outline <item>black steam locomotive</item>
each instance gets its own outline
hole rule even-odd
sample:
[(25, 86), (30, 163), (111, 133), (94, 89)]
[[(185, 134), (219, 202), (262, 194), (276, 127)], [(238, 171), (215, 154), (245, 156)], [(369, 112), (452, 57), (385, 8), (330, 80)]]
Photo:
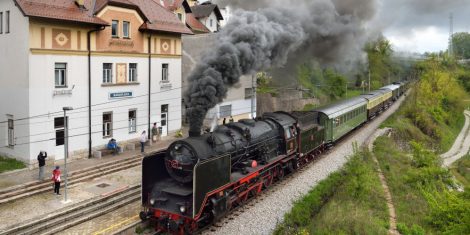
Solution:
[(178, 234), (190, 234), (222, 217), (232, 209), (242, 204), (251, 197), (255, 196), (275, 182), (311, 161), (333, 143), (351, 131), (377, 115), (391, 104), (404, 90), (404, 84), (395, 84), (363, 96), (344, 101), (321, 109), (301, 112), (283, 112), (267, 113), (255, 120), (247, 119), (219, 126), (211, 133), (202, 134), (190, 133), (190, 137), (172, 143), (167, 150), (144, 158), (142, 168), (142, 201), (143, 209), (140, 215), (142, 220), (151, 219), (157, 231)]

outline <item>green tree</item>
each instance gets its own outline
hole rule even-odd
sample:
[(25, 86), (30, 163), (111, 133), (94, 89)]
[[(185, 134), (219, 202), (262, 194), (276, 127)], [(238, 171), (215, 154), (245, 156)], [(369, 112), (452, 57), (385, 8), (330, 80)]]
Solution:
[(452, 35), (453, 49), (454, 54), (457, 58), (468, 59), (470, 58), (470, 33), (464, 32), (460, 32)]
[(330, 69), (328, 69), (324, 72), (324, 76), (326, 81), (326, 85), (324, 89), (329, 91), (328, 94), (331, 98), (336, 99), (344, 96), (346, 92), (347, 87), (347, 79), (343, 76), (337, 73)]

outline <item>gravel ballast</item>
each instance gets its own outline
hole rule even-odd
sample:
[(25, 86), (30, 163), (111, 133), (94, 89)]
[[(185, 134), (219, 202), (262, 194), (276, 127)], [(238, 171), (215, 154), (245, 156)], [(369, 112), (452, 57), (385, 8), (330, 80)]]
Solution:
[(404, 95), (386, 111), (372, 121), (345, 138), (341, 143), (334, 147), (333, 150), (303, 171), (295, 175), (295, 178), (289, 180), (288, 184), (276, 188), (275, 191), (268, 193), (263, 200), (258, 202), (253, 207), (247, 208), (232, 220), (230, 220), (221, 227), (218, 227), (215, 231), (207, 232), (203, 234), (222, 234), (226, 235), (233, 234), (271, 234), (278, 223), (282, 222), (285, 213), (289, 212), (293, 205), (294, 201), (298, 200), (303, 196), (320, 181), (326, 178), (329, 174), (338, 170), (345, 164), (353, 153), (352, 143), (355, 142), (360, 146), (373, 134), (380, 124), (396, 111), (405, 98)]

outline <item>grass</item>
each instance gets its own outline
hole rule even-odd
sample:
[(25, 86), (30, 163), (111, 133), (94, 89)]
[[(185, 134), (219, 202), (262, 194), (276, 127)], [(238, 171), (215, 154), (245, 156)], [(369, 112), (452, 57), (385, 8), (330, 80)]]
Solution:
[(1, 156), (0, 157), (0, 173), (1, 173), (13, 170), (25, 168), (26, 167), (24, 163), (13, 159)]
[(304, 197), (295, 203), (291, 211), (285, 215), (284, 222), (278, 225), (274, 234), (387, 234), (388, 226), (388, 211), (382, 188), (369, 153), (358, 153), (347, 163), (343, 169), (330, 175), (329, 177), (322, 181)]
[(470, 188), (470, 154), (468, 154), (463, 157), (454, 163), (450, 169), (452, 173), (456, 178), (464, 187), (469, 188)]

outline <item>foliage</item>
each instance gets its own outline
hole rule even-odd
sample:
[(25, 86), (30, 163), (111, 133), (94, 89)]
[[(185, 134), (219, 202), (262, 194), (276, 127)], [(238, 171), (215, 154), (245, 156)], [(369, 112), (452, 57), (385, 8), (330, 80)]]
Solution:
[(182, 138), (183, 136), (183, 130), (181, 129), (179, 130), (175, 133), (175, 137), (178, 138)]
[(465, 59), (469, 59), (470, 57), (470, 33), (464, 32), (458, 32), (460, 33), (455, 33), (452, 35), (453, 49), (454, 54), (459, 58)]
[[(365, 49), (368, 58), (369, 66), (369, 71), (365, 73), (362, 77), (362, 79), (368, 80), (369, 73), (370, 71), (371, 90), (379, 88), (391, 82), (396, 80), (400, 80), (404, 79), (401, 77), (403, 72), (401, 66), (392, 58), (393, 52), (391, 44), (387, 39), (382, 36), (377, 39), (366, 44)], [(360, 82), (356, 80), (356, 84)]]
[(266, 94), (270, 94), (274, 97), (276, 97), (278, 94), (277, 90), (273, 87), (272, 80), (272, 76), (265, 72), (260, 72), (256, 74), (256, 80), (257, 86), (256, 91), (257, 93)]
[(25, 168), (26, 167), (24, 163), (13, 159), (1, 156), (0, 157), (0, 173), (2, 173), (8, 171)]
[(337, 99), (344, 96), (346, 92), (347, 86), (347, 81), (345, 77), (333, 71), (333, 70), (328, 69), (324, 72), (324, 76), (326, 81), (326, 85), (325, 90), (329, 90), (328, 95), (333, 99)]
[(410, 227), (412, 228), (409, 228), (406, 224), (400, 223), (397, 224), (397, 230), (401, 233), (399, 234), (406, 235), (425, 235), (425, 233), (424, 229), (420, 226), (415, 224)]
[(386, 234), (388, 223), (388, 215), (385, 200), (381, 186), (373, 164), (369, 154), (359, 152), (353, 156), (351, 160), (338, 172), (332, 174), (326, 179), (322, 181), (303, 198), (295, 203), (291, 211), (285, 215), (285, 219), (283, 223), (278, 225), (275, 234)]
[(454, 174), (461, 183), (466, 187), (470, 187), (470, 154), (467, 154), (464, 156), (455, 163), (453, 168), (451, 169)]

